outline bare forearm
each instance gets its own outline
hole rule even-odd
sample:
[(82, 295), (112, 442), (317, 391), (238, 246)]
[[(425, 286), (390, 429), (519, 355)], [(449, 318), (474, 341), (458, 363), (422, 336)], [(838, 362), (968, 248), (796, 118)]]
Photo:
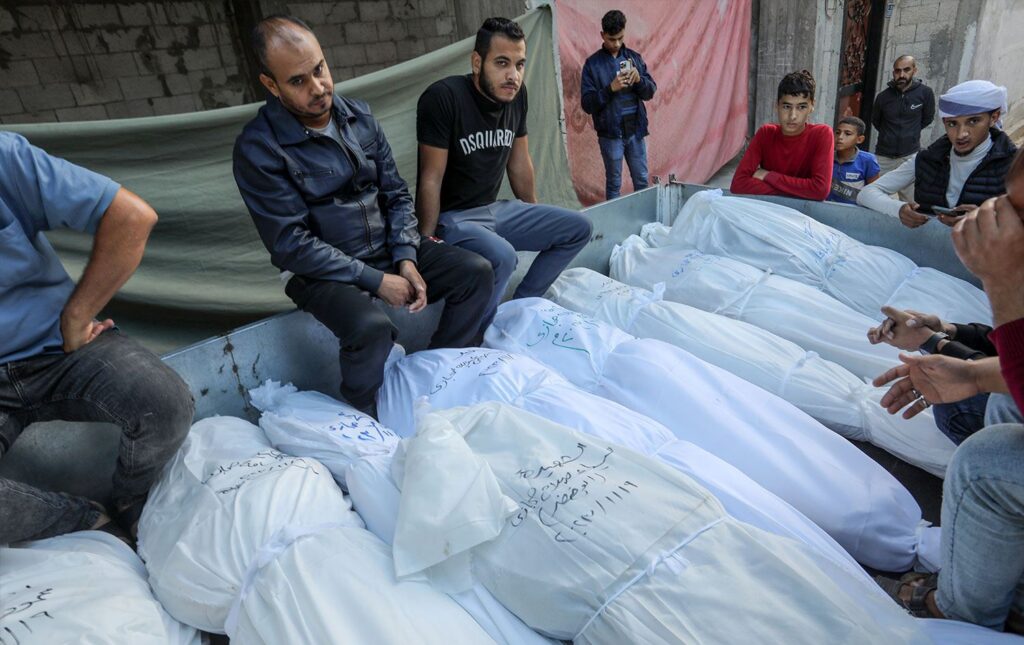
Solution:
[(1011, 284), (1012, 280), (1007, 281), (1001, 280), (990, 280), (983, 283), (985, 292), (990, 301), (993, 313), (994, 325), (997, 327), (1008, 322), (1024, 318), (1024, 283), (1018, 282)]
[(429, 237), (435, 234), (440, 211), (440, 185), (434, 182), (421, 180), (417, 187), (416, 208), (416, 214), (420, 234), (425, 237)]
[(141, 261), (150, 232), (157, 221), (157, 215), (141, 198), (122, 188), (100, 221), (94, 240), (90, 258), (76, 287), (65, 306), (64, 315), (79, 320), (89, 320), (96, 316), (134, 272)]
[(1008, 394), (1009, 390), (1000, 370), (999, 357), (990, 357), (969, 362), (971, 369), (971, 373), (977, 385), (979, 392), (989, 392), (1004, 393)]
[(526, 161), (523, 167), (513, 168), (511, 165), (508, 170), (508, 174), (510, 185), (515, 196), (523, 202), (532, 203), (537, 203), (534, 169), (531, 161)]

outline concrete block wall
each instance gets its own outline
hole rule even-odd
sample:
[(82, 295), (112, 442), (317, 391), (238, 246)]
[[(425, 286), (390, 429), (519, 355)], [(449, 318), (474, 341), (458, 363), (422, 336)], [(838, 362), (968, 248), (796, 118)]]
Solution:
[(264, 96), (246, 48), (251, 25), (262, 16), (285, 12), (305, 19), (316, 30), (336, 82), (362, 75), (432, 51), (474, 33), (484, 15), (518, 16), (526, 10), (523, 0), (366, 0), (334, 2), (284, 2), (269, 0), (176, 1), (90, 0), (71, 3), (54, 0), (14, 0), (0, 4), (0, 124), (109, 119), (198, 111), (260, 100)]
[[(977, 29), (971, 25), (976, 21), (978, 7), (981, 3), (977, 0), (896, 0), (893, 10), (884, 27), (884, 41), (879, 68), (878, 90), (882, 90), (891, 79), (892, 66), (897, 56), (911, 55), (916, 58), (918, 69), (917, 77), (933, 89), (937, 97), (947, 88), (959, 82), (960, 64), (966, 52), (973, 50)], [(927, 145), (943, 133), (937, 117), (936, 121), (922, 132), (921, 145)]]
[(246, 98), (248, 82), (240, 75), (238, 43), (225, 10), (226, 2), (111, 2), (103, 3), (7, 2), (0, 5), (0, 75), (5, 81), (0, 89), (0, 123), (95, 120), (185, 112), (239, 104)]

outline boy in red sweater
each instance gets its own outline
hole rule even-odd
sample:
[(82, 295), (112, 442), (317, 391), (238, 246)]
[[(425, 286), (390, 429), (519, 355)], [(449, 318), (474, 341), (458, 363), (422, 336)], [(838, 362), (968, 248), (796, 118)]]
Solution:
[(815, 82), (810, 72), (804, 70), (786, 75), (779, 84), (776, 107), (780, 122), (765, 124), (756, 132), (734, 175), (730, 189), (735, 194), (779, 195), (814, 200), (825, 200), (830, 193), (834, 143), (832, 129), (827, 125), (806, 123), (814, 107)]

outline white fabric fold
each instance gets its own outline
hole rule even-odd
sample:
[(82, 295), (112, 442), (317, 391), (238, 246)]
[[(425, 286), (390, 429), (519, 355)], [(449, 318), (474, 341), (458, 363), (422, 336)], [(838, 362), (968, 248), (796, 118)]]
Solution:
[(487, 461), (506, 495), (518, 501), (518, 510), (507, 522), (499, 537), (474, 548), (474, 573), (493, 595), (528, 624), (552, 637), (593, 644), (707, 642), (741, 642), (753, 632), (766, 642), (927, 642), (916, 622), (875, 589), (864, 575), (854, 575), (805, 545), (739, 522), (725, 513), (714, 497), (689, 477), (626, 448), (573, 431), (550, 420), (503, 404), (491, 402), (432, 414), (452, 426), (476, 455)]
[[(640, 338), (655, 338), (676, 346), (707, 362), (722, 368), (788, 401), (846, 438), (864, 441), (870, 437), (875, 444), (907, 461), (941, 477), (956, 446), (936, 429), (930, 410), (907, 420), (898, 415), (890, 415), (876, 404), (884, 393), (884, 388), (864, 389), (864, 382), (835, 363), (810, 356), (803, 348), (755, 326), (673, 302), (650, 302), (646, 290), (629, 286), (587, 269), (575, 268), (564, 272), (549, 290), (547, 296), (558, 304), (615, 326)], [(906, 450), (906, 437), (917, 437), (917, 443), (911, 451)], [(875, 403), (854, 404), (859, 392)]]
[(865, 244), (794, 209), (778, 204), (742, 197), (722, 197), (719, 190), (700, 191), (688, 199), (670, 228), (649, 225), (641, 235), (652, 247), (681, 246), (728, 258), (803, 283), (828, 294), (858, 312), (876, 321), (883, 319), (880, 308), (884, 305), (933, 313), (950, 322), (990, 322), (991, 313), (987, 298), (981, 290), (965, 281), (926, 267), (917, 267), (913, 261), (894, 250)]

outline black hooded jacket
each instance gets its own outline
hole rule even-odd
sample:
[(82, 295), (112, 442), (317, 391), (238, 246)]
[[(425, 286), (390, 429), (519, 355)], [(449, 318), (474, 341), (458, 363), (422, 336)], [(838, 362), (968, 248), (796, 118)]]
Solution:
[(900, 92), (893, 81), (889, 82), (888, 87), (877, 95), (873, 106), (872, 123), (878, 133), (875, 154), (890, 157), (900, 157), (915, 153), (920, 149), (920, 136), (922, 130), (934, 121), (936, 104), (933, 90), (918, 79), (913, 79), (909, 88), (904, 92)]

